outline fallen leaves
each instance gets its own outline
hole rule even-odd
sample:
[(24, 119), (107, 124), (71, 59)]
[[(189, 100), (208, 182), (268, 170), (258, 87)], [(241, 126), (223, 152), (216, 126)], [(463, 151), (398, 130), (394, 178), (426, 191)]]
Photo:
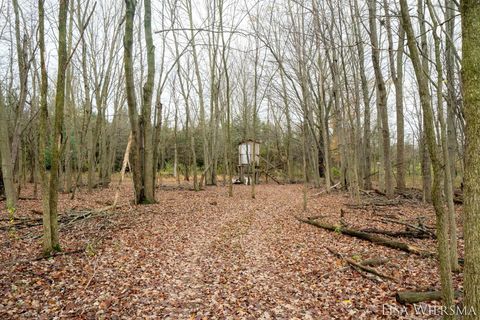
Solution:
[[(37, 226), (17, 230), (18, 239), (10, 239), (7, 233), (2, 231), (0, 238), (3, 244), (0, 249), (0, 318), (46, 318), (59, 317), (82, 318), (110, 318), (233, 319), (343, 319), (347, 318), (366, 319), (382, 318), (382, 304), (395, 304), (394, 295), (398, 290), (439, 287), (435, 259), (413, 256), (333, 232), (325, 231), (297, 222), (293, 216), (300, 214), (302, 206), (301, 185), (258, 185), (256, 199), (251, 199), (249, 186), (234, 186), (234, 198), (229, 198), (225, 187), (208, 187), (205, 191), (195, 192), (185, 188), (165, 187), (157, 191), (158, 204), (131, 207), (129, 202), (132, 192), (130, 184), (123, 187), (119, 214), (94, 216), (90, 219), (73, 223), (60, 233), (64, 251), (80, 250), (78, 254), (61, 255), (45, 260), (31, 261), (41, 250), (40, 239), (23, 239), (21, 235), (31, 232), (41, 235), (41, 227)], [(370, 205), (359, 210), (344, 204), (350, 200), (342, 192), (310, 196), (309, 209), (305, 216), (318, 216), (335, 225), (340, 220), (340, 208), (344, 208), (343, 221), (356, 228), (375, 227), (397, 231), (402, 226), (370, 221), (375, 215)], [(375, 267), (381, 273), (395, 276), (400, 282), (368, 280), (327, 251), (327, 246), (356, 262), (381, 257), (389, 262)], [(98, 189), (92, 195), (80, 190), (77, 200), (69, 200), (68, 195), (60, 195), (60, 211), (65, 212), (74, 207), (100, 208), (112, 198), (114, 190)], [(434, 217), (430, 208), (413, 203), (399, 206), (382, 206), (382, 212), (400, 214), (405, 221), (421, 214), (427, 217), (425, 223), (432, 224)], [(18, 212), (23, 219), (38, 218), (30, 209), (41, 210), (40, 200), (21, 200)], [(432, 248), (435, 244), (435, 239), (401, 239), (412, 244)]]

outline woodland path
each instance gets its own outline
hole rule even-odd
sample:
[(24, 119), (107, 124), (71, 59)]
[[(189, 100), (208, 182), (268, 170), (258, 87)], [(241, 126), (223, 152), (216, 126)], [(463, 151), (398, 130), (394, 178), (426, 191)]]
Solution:
[[(86, 246), (85, 253), (60, 256), (50, 260), (21, 261), (39, 250), (38, 240), (19, 240), (1, 248), (4, 266), (0, 272), (0, 318), (35, 317), (39, 315), (49, 318), (53, 315), (72, 318), (101, 318), (238, 319), (362, 319), (382, 318), (382, 305), (395, 304), (393, 295), (400, 289), (438, 287), (434, 260), (420, 258), (300, 223), (293, 217), (301, 214), (302, 199), (301, 186), (259, 185), (256, 199), (250, 199), (250, 186), (235, 186), (234, 198), (228, 198), (225, 187), (209, 187), (204, 191), (170, 190), (157, 192), (158, 204), (145, 206), (129, 207), (127, 195), (123, 199), (124, 213), (92, 219), (63, 232), (65, 250)], [(380, 256), (389, 258), (390, 262), (378, 270), (401, 279), (400, 283), (370, 280), (348, 267), (326, 249), (332, 248), (346, 255), (363, 259)], [(328, 215), (338, 220), (340, 208), (351, 200), (343, 192), (330, 195), (311, 196), (308, 215)], [(369, 214), (351, 211), (346, 218), (352, 224), (360, 224)], [(420, 209), (430, 216), (429, 208), (415, 208), (416, 215)], [(427, 240), (416, 244), (426, 247), (433, 245)], [(88, 194), (82, 193), (79, 198), (85, 201), (89, 199)], [(113, 191), (101, 190), (107, 198)], [(7, 236), (2, 234), (2, 243), (8, 243)]]

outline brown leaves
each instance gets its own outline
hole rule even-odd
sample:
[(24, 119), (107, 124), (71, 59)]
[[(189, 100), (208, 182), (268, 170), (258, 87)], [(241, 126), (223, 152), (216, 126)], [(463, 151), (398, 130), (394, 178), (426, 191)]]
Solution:
[[(235, 186), (233, 199), (228, 197), (226, 187), (210, 187), (201, 192), (166, 188), (158, 191), (156, 205), (130, 207), (131, 186), (125, 185), (120, 198), (123, 214), (99, 216), (73, 224), (61, 233), (62, 247), (67, 251), (82, 250), (76, 254), (59, 256), (47, 260), (31, 261), (40, 251), (40, 240), (22, 239), (23, 230), (18, 230), (19, 239), (11, 241), (6, 233), (1, 233), (1, 241), (6, 244), (0, 247), (0, 318), (50, 318), (55, 316), (77, 318), (136, 318), (211, 319), (238, 318), (278, 319), (370, 318), (381, 317), (382, 304), (394, 302), (396, 290), (438, 286), (435, 260), (415, 257), (336, 233), (324, 231), (297, 222), (294, 218), (302, 209), (301, 186), (258, 185), (256, 199), (251, 199), (249, 186)], [(375, 216), (369, 206), (358, 210), (344, 205), (344, 193), (335, 193), (311, 198), (306, 216), (320, 216), (333, 224), (339, 222), (340, 207), (345, 209), (344, 219), (346, 224), (359, 228), (371, 227), (398, 230), (401, 226), (366, 220)], [(372, 281), (353, 270), (327, 251), (329, 246), (344, 257), (357, 261), (384, 256), (390, 262), (374, 267), (380, 272), (400, 279), (398, 284), (387, 281)], [(100, 208), (112, 198), (114, 190), (98, 188), (93, 195), (81, 190), (76, 201), (69, 200), (67, 195), (60, 195), (60, 212), (75, 207)], [(430, 208), (411, 205), (400, 206), (403, 220), (421, 214), (428, 217), (426, 223), (432, 223)], [(19, 214), (24, 218), (38, 218), (30, 209), (41, 209), (40, 199), (20, 201)], [(401, 239), (423, 247), (434, 247), (434, 239)], [(398, 207), (384, 208), (385, 213), (399, 213)], [(41, 234), (41, 227), (31, 227), (36, 232)]]

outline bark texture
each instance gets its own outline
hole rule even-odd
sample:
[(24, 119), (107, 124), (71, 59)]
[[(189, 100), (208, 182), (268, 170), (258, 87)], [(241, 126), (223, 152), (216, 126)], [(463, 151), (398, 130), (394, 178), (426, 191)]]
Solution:
[(461, 7), (463, 44), (462, 49), (463, 56), (462, 73), (464, 104), (464, 111), (466, 123), (466, 155), (464, 199), (464, 220), (465, 258), (464, 279), (465, 305), (468, 309), (473, 308), (477, 315), (472, 314), (464, 319), (477, 319), (480, 314), (480, 252), (479, 248), (480, 238), (480, 134), (480, 72), (479, 68), (480, 62), (480, 2), (476, 0), (464, 0)]

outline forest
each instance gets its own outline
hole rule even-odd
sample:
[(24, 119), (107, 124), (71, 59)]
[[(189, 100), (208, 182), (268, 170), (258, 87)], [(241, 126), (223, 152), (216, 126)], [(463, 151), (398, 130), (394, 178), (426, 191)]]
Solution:
[(210, 319), (480, 319), (480, 1), (474, 0), (63, 0), (0, 0), (0, 319), (117, 319), (121, 318)]

